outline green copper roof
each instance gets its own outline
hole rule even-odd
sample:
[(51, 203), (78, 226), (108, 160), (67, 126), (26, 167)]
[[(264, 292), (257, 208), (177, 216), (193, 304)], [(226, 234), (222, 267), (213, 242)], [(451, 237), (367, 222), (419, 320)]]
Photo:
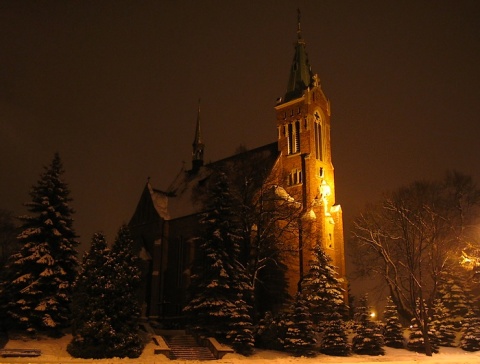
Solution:
[(313, 83), (312, 80), (313, 74), (308, 59), (305, 42), (301, 35), (300, 24), (300, 14), (299, 16), (297, 34), (298, 38), (295, 47), (295, 52), (292, 64), (287, 88), (284, 100), (285, 102), (302, 96), (304, 90)]

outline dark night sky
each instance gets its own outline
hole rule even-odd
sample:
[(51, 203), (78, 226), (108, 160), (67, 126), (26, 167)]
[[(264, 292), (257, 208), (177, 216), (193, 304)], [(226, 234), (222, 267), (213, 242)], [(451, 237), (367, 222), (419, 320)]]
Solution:
[(119, 226), (130, 219), (148, 176), (156, 188), (166, 188), (185, 162), (189, 167), (198, 101), (201, 97), (203, 137), (206, 144), (206, 162), (230, 156), (241, 143), (252, 149), (276, 140), (274, 106), (276, 98), (285, 93), (296, 37), (296, 8), (302, 11), (302, 30), (313, 71), (320, 75), (322, 86), (332, 105), (332, 149), (336, 176), (337, 202), (342, 205), (346, 226), (367, 202), (378, 199), (383, 192), (422, 178), (441, 178), (447, 169), (455, 169), (480, 180), (479, 138), (480, 134), (480, 1), (447, 1), (395, 0), (253, 1), (2, 1), (0, 5), (0, 208), (23, 213), (22, 203), (30, 200), (28, 192), (57, 150), (61, 155), (74, 202), (76, 229), (82, 243), (86, 245), (95, 231), (103, 230), (111, 242)]

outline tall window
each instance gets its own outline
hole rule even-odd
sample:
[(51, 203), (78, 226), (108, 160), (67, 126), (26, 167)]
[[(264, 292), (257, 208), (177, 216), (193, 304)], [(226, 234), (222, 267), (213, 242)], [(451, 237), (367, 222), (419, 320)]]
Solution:
[(292, 154), (293, 152), (293, 143), (294, 139), (293, 132), (293, 128), (292, 124), (288, 124), (287, 131), (287, 146), (288, 154)]
[(295, 140), (294, 153), (299, 153), (300, 151), (300, 121), (296, 121), (295, 124)]
[(316, 159), (321, 160), (323, 159), (322, 146), (322, 137), (321, 124), (315, 121), (314, 126), (315, 145)]
[(287, 131), (287, 153), (290, 154), (299, 153), (300, 151), (300, 121), (295, 121), (297, 122), (288, 124)]

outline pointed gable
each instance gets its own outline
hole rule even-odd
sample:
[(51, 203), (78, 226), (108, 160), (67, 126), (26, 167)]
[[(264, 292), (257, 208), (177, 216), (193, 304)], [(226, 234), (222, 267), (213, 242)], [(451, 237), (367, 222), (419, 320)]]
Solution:
[(168, 220), (169, 217), (167, 209), (168, 203), (168, 197), (167, 193), (152, 188), (152, 187), (149, 181), (145, 186), (135, 211), (129, 223), (130, 226), (137, 226), (157, 221), (160, 219)]

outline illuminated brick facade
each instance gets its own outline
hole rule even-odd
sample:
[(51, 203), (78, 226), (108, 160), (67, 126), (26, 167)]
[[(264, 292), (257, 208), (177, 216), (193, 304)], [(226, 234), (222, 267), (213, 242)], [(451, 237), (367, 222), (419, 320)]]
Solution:
[(233, 172), (230, 176), (233, 180), (235, 175), (243, 177), (249, 173), (256, 176), (252, 179), (257, 192), (269, 186), (282, 193), (283, 199), (294, 206), (292, 230), (281, 238), (292, 248), (285, 257), (288, 268), (289, 292), (292, 296), (296, 293), (302, 276), (308, 272), (308, 264), (311, 257), (311, 247), (318, 242), (322, 244), (338, 270), (340, 277), (345, 277), (345, 266), (342, 211), (335, 201), (334, 171), (331, 154), (330, 124), (330, 105), (321, 88), (318, 76), (312, 74), (299, 24), (297, 42), (286, 93), (275, 106), (276, 120), (277, 142), (209, 164), (203, 164), (204, 145), (201, 138), (199, 116), (197, 122), (192, 154), (192, 170), (181, 172), (166, 192), (155, 189), (147, 182), (136, 210), (129, 224), (143, 262), (144, 289), (141, 294), (145, 307), (144, 314), (152, 318), (177, 317), (182, 313), (189, 281), (191, 265), (198, 247), (193, 246), (194, 237), (198, 236), (201, 227), (199, 223), (200, 215), (204, 210), (202, 202), (207, 193), (205, 183), (215, 170), (227, 168)]

